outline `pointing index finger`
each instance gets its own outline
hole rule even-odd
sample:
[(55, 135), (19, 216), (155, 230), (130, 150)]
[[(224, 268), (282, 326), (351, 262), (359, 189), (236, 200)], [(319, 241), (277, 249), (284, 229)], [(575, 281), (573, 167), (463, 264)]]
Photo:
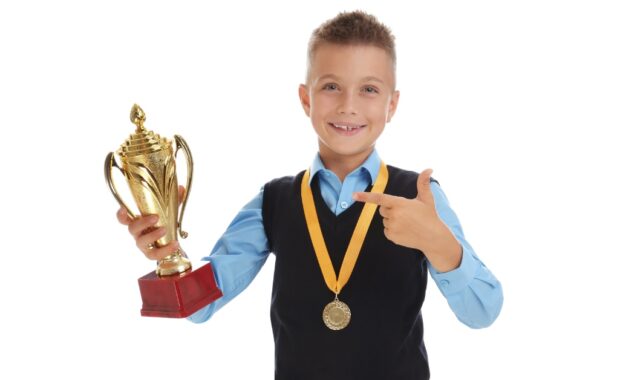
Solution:
[(386, 194), (382, 193), (360, 192), (356, 192), (352, 195), (354, 200), (362, 202), (375, 204), (380, 206), (391, 207), (394, 203), (396, 197)]

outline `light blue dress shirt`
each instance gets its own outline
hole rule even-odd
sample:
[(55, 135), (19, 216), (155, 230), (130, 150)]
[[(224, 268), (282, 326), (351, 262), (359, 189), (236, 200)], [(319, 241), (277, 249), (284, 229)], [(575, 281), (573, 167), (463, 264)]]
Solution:
[[(459, 320), (471, 328), (481, 328), (489, 326), (498, 316), (503, 303), (503, 291), (500, 283), (481, 261), (465, 238), (458, 217), (450, 207), (447, 198), (437, 183), (431, 181), (431, 187), (434, 198), (436, 210), (440, 218), (450, 229), (462, 247), (463, 256), (459, 267), (449, 272), (439, 273), (429, 264), (428, 268), (431, 276)], [(240, 293), (250, 284), (269, 256), (268, 243), (262, 220), (262, 207), (263, 195), (262, 188), (258, 195), (242, 208), (225, 232), (217, 242), (210, 255), (202, 259), (211, 262), (217, 283), (223, 293), (222, 297), (187, 318), (191, 321), (198, 323), (206, 321), (218, 310)], [(349, 207), (355, 202), (352, 198), (354, 192), (363, 191), (377, 179), (381, 161), (375, 149), (365, 162), (351, 173), (341, 182), (335, 173), (325, 168), (318, 154), (311, 165), (310, 172), (310, 180), (318, 174), (321, 193), (327, 205), (337, 215)]]

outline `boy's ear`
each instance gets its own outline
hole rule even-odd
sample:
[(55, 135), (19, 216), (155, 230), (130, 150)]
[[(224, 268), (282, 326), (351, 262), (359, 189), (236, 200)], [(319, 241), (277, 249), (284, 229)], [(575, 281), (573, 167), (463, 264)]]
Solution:
[(298, 91), (301, 104), (304, 110), (306, 115), (309, 117), (310, 107), (310, 102), (308, 90), (307, 86), (303, 84), (300, 84), (299, 87)]
[(396, 111), (398, 104), (400, 93), (398, 90), (394, 91), (391, 97), (390, 104), (389, 102), (388, 109), (387, 122), (390, 122), (393, 116)]

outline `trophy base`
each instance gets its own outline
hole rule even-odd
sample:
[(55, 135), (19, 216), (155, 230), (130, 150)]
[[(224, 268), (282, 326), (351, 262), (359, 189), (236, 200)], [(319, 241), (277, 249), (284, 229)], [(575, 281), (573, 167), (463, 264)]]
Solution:
[(211, 264), (208, 263), (195, 270), (190, 270), (175, 276), (159, 277), (154, 271), (138, 279), (143, 305), (141, 311), (141, 316), (176, 318), (185, 318), (214, 301), (222, 296), (222, 292), (216, 285)]

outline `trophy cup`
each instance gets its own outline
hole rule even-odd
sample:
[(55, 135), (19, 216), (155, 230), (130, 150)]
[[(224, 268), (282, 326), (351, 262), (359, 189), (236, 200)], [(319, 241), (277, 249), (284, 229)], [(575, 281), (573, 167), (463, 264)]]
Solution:
[[(115, 166), (126, 179), (140, 214), (157, 214), (159, 219), (155, 227), (166, 227), (166, 235), (157, 240), (153, 245), (160, 247), (177, 240), (177, 232), (183, 238), (187, 238), (187, 232), (182, 231), (182, 221), (192, 182), (193, 164), (191, 153), (185, 140), (179, 135), (174, 136), (176, 147), (173, 152), (173, 143), (144, 128), (145, 112), (135, 103), (130, 114), (130, 119), (136, 126), (136, 130), (121, 146), (117, 152), (121, 162), (119, 166), (112, 151), (107, 155), (104, 168), (106, 181), (112, 193), (120, 205), (126, 209), (130, 217), (134, 219), (137, 214), (131, 211), (118, 192), (112, 176), (112, 171)], [(156, 270), (138, 279), (143, 305), (141, 311), (141, 316), (170, 317), (182, 318), (188, 316), (222, 296), (215, 282), (211, 265), (208, 263), (195, 270), (180, 247), (173, 253), (158, 261)], [(179, 149), (186, 154), (187, 174), (186, 193), (179, 212), (178, 189), (175, 160)]]

